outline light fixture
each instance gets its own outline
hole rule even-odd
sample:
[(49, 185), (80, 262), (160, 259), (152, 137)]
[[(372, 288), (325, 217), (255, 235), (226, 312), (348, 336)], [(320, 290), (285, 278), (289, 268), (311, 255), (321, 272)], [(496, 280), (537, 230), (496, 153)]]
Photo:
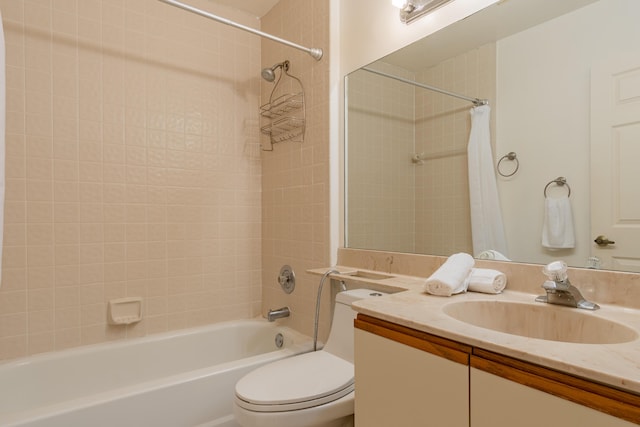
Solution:
[(400, 20), (406, 24), (408, 24), (434, 10), (454, 0), (392, 0), (392, 4), (400, 9)]
[(393, 5), (394, 6), (400, 9), (402, 9), (407, 5), (408, 1), (409, 0), (391, 0), (391, 1)]

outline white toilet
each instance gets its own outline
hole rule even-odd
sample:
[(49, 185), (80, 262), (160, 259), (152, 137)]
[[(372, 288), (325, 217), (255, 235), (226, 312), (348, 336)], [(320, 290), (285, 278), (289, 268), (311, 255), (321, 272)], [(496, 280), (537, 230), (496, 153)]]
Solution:
[(244, 376), (236, 385), (234, 411), (237, 423), (244, 427), (348, 427), (353, 425), (354, 399), (353, 333), (353, 323), (356, 313), (351, 307), (351, 302), (383, 294), (363, 288), (337, 293), (336, 302), (329, 339), (322, 350), (304, 354), (281, 360), (261, 367)]

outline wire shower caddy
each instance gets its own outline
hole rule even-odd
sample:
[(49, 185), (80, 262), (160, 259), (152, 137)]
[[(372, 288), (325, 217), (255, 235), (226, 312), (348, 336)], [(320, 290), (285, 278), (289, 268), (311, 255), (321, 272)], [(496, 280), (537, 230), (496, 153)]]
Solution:
[[(288, 72), (290, 65), (288, 60), (283, 63), (282, 70), (272, 90), (269, 98), (269, 102), (260, 107), (260, 114), (263, 120), (261, 127), (261, 133), (267, 136), (269, 141), (267, 148), (263, 143), (262, 148), (263, 151), (273, 151), (273, 144), (286, 141), (290, 141), (303, 142), (306, 128), (306, 113), (304, 89), (303, 85), (299, 78), (292, 75)], [(272, 99), (284, 75), (291, 79), (293, 89), (289, 92)], [(295, 91), (296, 86), (299, 86), (299, 91)]]

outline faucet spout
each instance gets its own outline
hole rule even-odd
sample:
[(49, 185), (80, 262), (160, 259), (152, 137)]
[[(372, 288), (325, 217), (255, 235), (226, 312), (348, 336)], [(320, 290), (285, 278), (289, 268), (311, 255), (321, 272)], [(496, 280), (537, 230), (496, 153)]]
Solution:
[(267, 321), (272, 322), (280, 318), (289, 317), (290, 315), (290, 311), (289, 307), (286, 307), (286, 306), (281, 308), (273, 310), (274, 309), (270, 309), (267, 315)]

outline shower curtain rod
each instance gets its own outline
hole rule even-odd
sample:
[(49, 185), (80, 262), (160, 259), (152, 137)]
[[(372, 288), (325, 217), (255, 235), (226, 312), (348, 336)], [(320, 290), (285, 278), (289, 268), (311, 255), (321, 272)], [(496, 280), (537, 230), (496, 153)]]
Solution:
[(323, 50), (320, 48), (308, 48), (278, 37), (235, 22), (204, 11), (183, 3), (173, 0), (158, 0), (164, 3), (180, 8), (210, 19), (263, 37), (302, 51), (306, 52), (316, 60), (320, 60), (323, 55)]
[(472, 102), (475, 106), (488, 105), (489, 101), (486, 99), (482, 99), (470, 97), (452, 92), (428, 85), (404, 78), (366, 67), (362, 67), (362, 69), (372, 73), (397, 80), (406, 83), (429, 90), (454, 97)]

